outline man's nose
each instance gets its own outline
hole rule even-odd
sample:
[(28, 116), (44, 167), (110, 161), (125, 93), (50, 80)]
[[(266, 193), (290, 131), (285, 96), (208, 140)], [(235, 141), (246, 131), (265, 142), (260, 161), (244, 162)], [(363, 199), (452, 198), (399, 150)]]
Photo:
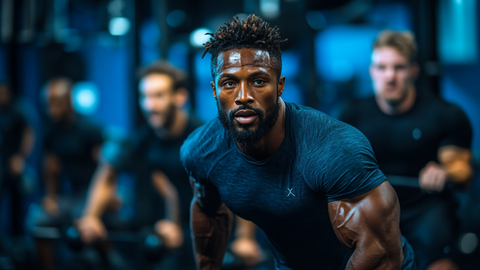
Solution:
[(245, 83), (241, 83), (239, 86), (239, 88), (237, 96), (235, 100), (235, 104), (238, 105), (246, 105), (252, 103), (253, 103), (254, 100), (251, 94), (251, 89)]
[(388, 81), (390, 81), (394, 80), (396, 73), (395, 69), (393, 68), (389, 68), (385, 71), (385, 75)]

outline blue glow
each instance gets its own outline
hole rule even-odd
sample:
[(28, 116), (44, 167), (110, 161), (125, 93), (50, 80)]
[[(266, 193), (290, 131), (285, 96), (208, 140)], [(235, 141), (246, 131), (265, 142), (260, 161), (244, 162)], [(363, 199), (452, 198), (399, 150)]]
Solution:
[(439, 33), (438, 37), (439, 41), (439, 53), (441, 61), (446, 64), (471, 64), (477, 62), (478, 52), (477, 34), (476, 1), (474, 0), (458, 0), (454, 1), (450, 0), (442, 0), (438, 3), (440, 4), (439, 13)]
[(109, 31), (111, 35), (117, 36), (121, 36), (127, 34), (130, 29), (131, 23), (130, 25), (130, 21), (127, 18), (123, 17), (115, 17), (110, 20), (109, 25)]
[(210, 40), (210, 36), (205, 34), (214, 32), (209, 29), (205, 28), (200, 28), (193, 31), (190, 36), (190, 42), (192, 46), (197, 47), (203, 47), (203, 43), (205, 43), (209, 41)]
[(99, 101), (99, 96), (97, 88), (95, 84), (91, 82), (78, 82), (73, 86), (72, 93), (73, 105), (75, 112), (86, 115), (93, 115), (96, 111), (98, 107)]
[(366, 96), (371, 94), (371, 82), (368, 70), (369, 68), (372, 46), (374, 40), (379, 31), (377, 28), (365, 26), (332, 26), (327, 28), (318, 34), (315, 40), (316, 57), (315, 61), (317, 66), (317, 70), (322, 79), (327, 82), (344, 82), (354, 80), (356, 84), (355, 87), (357, 92), (355, 96)]

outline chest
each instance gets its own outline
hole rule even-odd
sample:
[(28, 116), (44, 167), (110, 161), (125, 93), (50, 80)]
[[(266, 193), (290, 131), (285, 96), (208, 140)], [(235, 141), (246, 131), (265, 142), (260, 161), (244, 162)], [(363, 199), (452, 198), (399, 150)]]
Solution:
[(238, 156), (232, 156), (219, 163), (212, 172), (210, 179), (217, 188), (224, 202), (230, 210), (241, 217), (250, 220), (264, 228), (281, 221), (282, 224), (295, 222), (316, 215), (322, 216), (329, 215), (326, 211), (327, 200), (325, 196), (315, 192), (307, 186), (300, 171), (291, 157), (284, 155), (275, 161), (261, 166), (250, 164)]
[(369, 140), (376, 155), (379, 159), (391, 157), (400, 157), (411, 158), (411, 153), (428, 153), (429, 156), (436, 156), (437, 152), (445, 133), (445, 126), (436, 114), (427, 112), (423, 114), (413, 114), (403, 117), (390, 117), (383, 115), (374, 115), (367, 117), (363, 117), (358, 120), (356, 126)]
[(49, 142), (51, 150), (63, 160), (76, 160), (74, 161), (88, 160), (88, 161), (92, 160), (93, 154), (93, 145), (89, 142), (87, 134), (80, 132), (77, 130), (74, 129), (70, 130), (56, 130), (50, 134), (47, 140)]

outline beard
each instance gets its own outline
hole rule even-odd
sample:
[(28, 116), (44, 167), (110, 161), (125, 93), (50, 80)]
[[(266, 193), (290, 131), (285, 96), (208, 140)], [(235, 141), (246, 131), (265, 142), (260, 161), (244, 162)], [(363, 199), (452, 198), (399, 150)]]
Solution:
[[(242, 144), (250, 144), (258, 141), (266, 135), (276, 123), (278, 118), (280, 106), (279, 98), (278, 97), (276, 103), (269, 107), (266, 112), (260, 109), (251, 107), (250, 105), (243, 105), (229, 113), (221, 109), (218, 101), (216, 102), (218, 111), (218, 116), (220, 121), (224, 127), (229, 133), (235, 142)], [(258, 127), (254, 130), (250, 130), (250, 128), (253, 124), (239, 124), (239, 129), (235, 124), (235, 114), (241, 110), (252, 110), (257, 114), (257, 118), (259, 122)]]
[[(174, 104), (170, 104), (166, 110), (161, 112), (152, 111), (148, 112), (144, 112), (145, 117), (149, 123), (152, 129), (157, 130), (165, 130), (163, 129), (169, 130), (172, 126), (174, 122), (174, 120), (176, 116), (176, 108)], [(164, 116), (164, 120), (163, 124), (152, 124), (149, 119), (151, 115), (162, 115)]]

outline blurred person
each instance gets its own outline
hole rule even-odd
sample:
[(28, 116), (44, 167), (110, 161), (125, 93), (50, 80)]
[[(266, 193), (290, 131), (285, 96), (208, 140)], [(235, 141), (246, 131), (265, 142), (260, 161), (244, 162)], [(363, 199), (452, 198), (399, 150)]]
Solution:
[(33, 129), (29, 124), (25, 116), (16, 105), (10, 88), (7, 82), (0, 82), (0, 199), (9, 193), (10, 203), (9, 215), (10, 219), (10, 235), (18, 237), (23, 234), (23, 225), (24, 215), (22, 189), (22, 174), (24, 170), (25, 163), (32, 151), (35, 139), (35, 134)]
[(375, 95), (367, 99), (353, 102), (346, 107), (339, 119), (359, 129), (370, 140), (380, 168), (386, 175), (410, 177), (416, 177), (419, 188), (405, 186), (408, 179), (399, 178), (400, 184), (394, 186), (400, 202), (401, 209), (400, 226), (401, 230), (414, 249), (419, 269), (459, 269), (445, 252), (455, 244), (457, 229), (457, 221), (455, 215), (455, 204), (452, 197), (450, 183), (467, 187), (472, 179), (471, 156), (470, 146), (472, 137), (472, 130), (469, 120), (461, 108), (440, 99), (425, 91), (417, 90), (414, 83), (419, 71), (419, 66), (415, 61), (416, 45), (412, 34), (407, 32), (385, 31), (379, 34), (373, 46), (370, 70)]
[[(83, 116), (76, 114), (73, 108), (71, 98), (72, 82), (67, 78), (58, 77), (51, 80), (47, 83), (45, 93), (47, 114), (49, 118), (46, 124), (45, 133), (43, 140), (43, 175), (45, 183), (45, 195), (42, 200), (42, 213), (32, 213), (34, 221), (34, 228), (49, 227), (63, 228), (72, 224), (75, 218), (80, 217), (91, 178), (96, 168), (99, 150), (103, 142), (103, 136), (101, 128)], [(52, 269), (54, 265), (54, 249), (50, 240), (40, 238), (36, 238), (37, 255), (41, 269)]]
[[(116, 198), (117, 174), (133, 169), (141, 162), (156, 191), (165, 202), (165, 217), (158, 216), (161, 211), (148, 213), (148, 217), (143, 217), (131, 222), (133, 227), (151, 226), (162, 239), (166, 247), (173, 251), (174, 256), (169, 256), (171, 260), (161, 262), (169, 269), (190, 269), (193, 265), (192, 261), (188, 256), (188, 249), (190, 245), (183, 232), (188, 226), (188, 207), (192, 192), (189, 186), (188, 178), (179, 161), (179, 150), (183, 141), (193, 130), (201, 125), (200, 121), (184, 108), (190, 95), (185, 87), (186, 74), (169, 63), (157, 61), (139, 71), (139, 103), (147, 123), (137, 129), (125, 143), (121, 144), (118, 152), (110, 156), (106, 155), (97, 169), (88, 197), (88, 202), (77, 224), (82, 240), (87, 243), (91, 243), (106, 237), (107, 233), (106, 224), (102, 220), (110, 202)], [(155, 202), (144, 202), (145, 195), (136, 190), (137, 204), (141, 204), (151, 209), (147, 205)]]
[(282, 100), (286, 78), (281, 75), (281, 44), (286, 40), (280, 39), (278, 27), (272, 28), (258, 16), (250, 15), (246, 21), (235, 18), (219, 28), (205, 45), (204, 55), (211, 52), (212, 90), (220, 116), (194, 131), (181, 147), (181, 160), (191, 180), (195, 195), (191, 205), (192, 233), (198, 269), (219, 269), (228, 243), (233, 213), (254, 223), (265, 232), (275, 258), (275, 269), (413, 269), (413, 256), (411, 249), (401, 236), (399, 228), (399, 205), (394, 191), (377, 165), (368, 141), (359, 131), (316, 110)]

